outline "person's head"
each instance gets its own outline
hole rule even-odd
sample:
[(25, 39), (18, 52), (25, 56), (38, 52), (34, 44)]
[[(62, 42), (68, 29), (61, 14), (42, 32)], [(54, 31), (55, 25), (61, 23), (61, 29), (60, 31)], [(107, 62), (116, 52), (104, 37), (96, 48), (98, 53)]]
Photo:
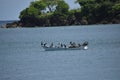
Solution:
[(70, 43), (71, 44), (72, 44), (71, 40)]

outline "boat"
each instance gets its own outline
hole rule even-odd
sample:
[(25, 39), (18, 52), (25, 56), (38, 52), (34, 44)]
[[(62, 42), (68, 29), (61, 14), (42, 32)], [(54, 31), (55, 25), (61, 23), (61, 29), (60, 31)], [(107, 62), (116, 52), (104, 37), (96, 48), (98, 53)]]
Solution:
[(60, 47), (62, 48), (54, 47), (46, 47), (42, 46), (45, 51), (51, 51), (64, 50), (87, 50), (88, 48), (88, 46), (84, 46), (73, 48), (64, 48)]
[(70, 42), (70, 45), (66, 46), (65, 44), (58, 43), (60, 44), (57, 46), (53, 46), (53, 43), (51, 43), (51, 45), (49, 47), (45, 45), (48, 43), (45, 43), (41, 42), (41, 44), (42, 48), (46, 51), (50, 51), (63, 50), (87, 50), (88, 48), (88, 42), (87, 41), (85, 42), (81, 45), (82, 44), (77, 44), (74, 42)]

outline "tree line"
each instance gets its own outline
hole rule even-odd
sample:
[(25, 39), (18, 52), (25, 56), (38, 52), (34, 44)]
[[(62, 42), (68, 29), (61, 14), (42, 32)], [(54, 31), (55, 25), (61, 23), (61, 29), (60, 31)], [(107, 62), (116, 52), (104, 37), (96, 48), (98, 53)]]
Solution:
[(75, 3), (77, 3), (81, 6), (77, 9), (70, 9), (68, 4), (63, 0), (38, 0), (31, 2), (29, 6), (25, 9), (20, 12), (19, 19), (20, 17), (19, 25), (22, 26), (28, 27), (43, 26), (57, 26), (74, 25), (93, 24), (99, 24), (116, 23), (120, 23), (120, 0), (76, 0)]

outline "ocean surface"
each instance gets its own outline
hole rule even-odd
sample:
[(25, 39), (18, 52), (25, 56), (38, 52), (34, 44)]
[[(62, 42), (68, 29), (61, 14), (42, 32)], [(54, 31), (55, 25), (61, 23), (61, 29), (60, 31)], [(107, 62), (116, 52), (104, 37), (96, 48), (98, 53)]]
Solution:
[[(79, 26), (56, 27), (34, 28), (11, 28), (5, 29), (1, 28), (0, 31), (0, 80), (120, 80), (120, 24), (116, 24), (112, 25), (108, 25), (99, 25)], [(64, 51), (66, 50), (60, 51), (44, 51), (40, 45), (41, 41), (45, 42), (49, 45), (53, 41), (54, 45), (60, 42), (65, 44), (69, 44), (70, 40), (71, 41), (82, 44), (85, 40), (89, 42), (89, 49), (87, 50), (70, 50)]]

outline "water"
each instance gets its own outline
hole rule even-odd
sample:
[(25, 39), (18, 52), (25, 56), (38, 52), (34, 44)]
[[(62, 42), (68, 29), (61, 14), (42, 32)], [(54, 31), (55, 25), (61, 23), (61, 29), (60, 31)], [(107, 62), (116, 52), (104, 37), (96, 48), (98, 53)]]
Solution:
[[(119, 80), (120, 78), (120, 34), (119, 36), (120, 30), (120, 24), (115, 24), (117, 25), (100, 25), (80, 26), (61, 27), (43, 28), (18, 28), (4, 29), (0, 29), (0, 80)], [(48, 43), (49, 45), (52, 41), (56, 44), (59, 42), (66, 43), (66, 44), (72, 41), (83, 43), (84, 41), (88, 41), (89, 43), (89, 49), (87, 50), (82, 50), (54, 51), (44, 51), (40, 45), (40, 41), (43, 41)]]

